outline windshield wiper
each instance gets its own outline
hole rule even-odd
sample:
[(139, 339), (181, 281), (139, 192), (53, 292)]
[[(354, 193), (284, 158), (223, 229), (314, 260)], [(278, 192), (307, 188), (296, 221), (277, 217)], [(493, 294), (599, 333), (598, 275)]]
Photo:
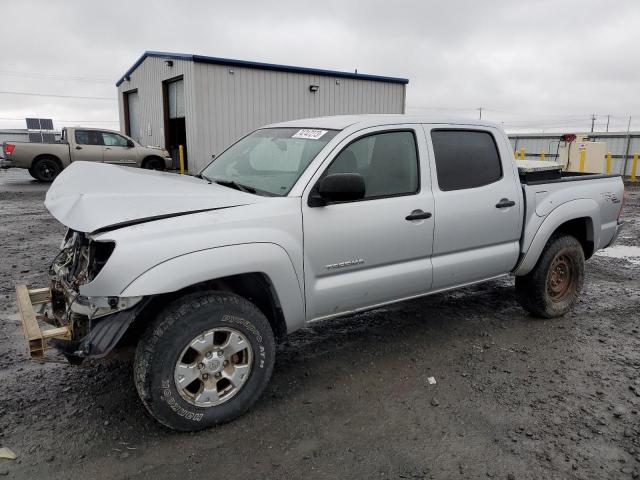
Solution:
[(197, 178), (200, 178), (205, 180), (206, 181), (210, 184), (212, 183), (212, 179), (208, 178), (208, 177), (201, 173), (194, 176)]
[(254, 194), (256, 193), (256, 189), (252, 187), (238, 183), (232, 180), (216, 179), (212, 179), (215, 183), (241, 191)]

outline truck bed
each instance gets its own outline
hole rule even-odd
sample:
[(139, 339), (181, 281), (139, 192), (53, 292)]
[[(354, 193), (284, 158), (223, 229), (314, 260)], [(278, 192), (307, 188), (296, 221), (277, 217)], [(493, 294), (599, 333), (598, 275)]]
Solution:
[(529, 251), (535, 236), (542, 229), (550, 228), (554, 230), (559, 227), (570, 212), (575, 220), (577, 215), (588, 220), (587, 229), (583, 234), (592, 247), (584, 252), (587, 259), (597, 250), (606, 247), (613, 241), (618, 228), (618, 218), (621, 210), (624, 188), (620, 175), (558, 172), (555, 178), (521, 178), (525, 211), (521, 248), (523, 255)]

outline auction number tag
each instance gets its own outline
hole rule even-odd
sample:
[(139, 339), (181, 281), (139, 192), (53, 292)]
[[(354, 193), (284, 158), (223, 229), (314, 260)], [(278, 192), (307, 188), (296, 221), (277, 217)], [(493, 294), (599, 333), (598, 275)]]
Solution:
[(328, 132), (326, 130), (312, 129), (301, 129), (293, 135), (292, 138), (311, 139), (315, 140), (319, 139)]

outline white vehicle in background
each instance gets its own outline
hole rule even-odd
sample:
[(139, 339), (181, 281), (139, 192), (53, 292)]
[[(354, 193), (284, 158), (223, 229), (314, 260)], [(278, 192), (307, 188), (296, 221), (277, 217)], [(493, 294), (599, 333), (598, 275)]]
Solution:
[(129, 137), (118, 132), (100, 129), (75, 127), (63, 129), (60, 141), (53, 143), (4, 142), (2, 149), (4, 160), (0, 160), (0, 168), (23, 168), (28, 170), (32, 177), (41, 182), (52, 182), (61, 171), (75, 161), (85, 161), (115, 164), (157, 170), (163, 170), (171, 167), (172, 160), (167, 151), (159, 148), (142, 146)]
[[(52, 184), (44, 202), (50, 213), (69, 229), (51, 266), (51, 286), (35, 290), (17, 286), (18, 305), (32, 357), (44, 359), (47, 346), (54, 346), (73, 363), (105, 356), (118, 347), (135, 344), (134, 380), (142, 402), (160, 423), (177, 430), (195, 430), (231, 420), (250, 408), (266, 387), (275, 364), (275, 342), (311, 322), (512, 275), (520, 303), (531, 315), (547, 318), (563, 315), (576, 304), (584, 281), (584, 262), (597, 250), (609, 246), (617, 236), (624, 191), (619, 175), (568, 175), (557, 169), (524, 168), (520, 173), (505, 133), (495, 124), (397, 115), (393, 116), (343, 116), (299, 120), (264, 127), (239, 140), (194, 177), (181, 177), (158, 172), (141, 172), (110, 165), (75, 163)], [(39, 327), (33, 305), (50, 305), (41, 318), (54, 327), (44, 331)]]

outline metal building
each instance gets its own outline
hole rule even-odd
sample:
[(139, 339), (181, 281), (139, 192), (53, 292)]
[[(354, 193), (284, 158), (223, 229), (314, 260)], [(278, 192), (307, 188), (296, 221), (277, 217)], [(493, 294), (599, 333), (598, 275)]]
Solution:
[(237, 139), (264, 124), (301, 118), (329, 115), (371, 113), (404, 113), (407, 79), (381, 76), (270, 64), (195, 55), (157, 52), (145, 52), (117, 83), (118, 91), (120, 123), (122, 131), (145, 145), (166, 147), (176, 159), (178, 145), (184, 145), (190, 171), (197, 171)]
[[(593, 142), (606, 142), (606, 150), (612, 154), (612, 165), (611, 172), (628, 176), (632, 174), (633, 159), (634, 155), (640, 154), (640, 132), (591, 132), (586, 134)], [(524, 149), (526, 159), (540, 159), (540, 153), (544, 151), (546, 160), (556, 160), (561, 134), (557, 133), (519, 133), (508, 135), (515, 152)]]
[[(6, 141), (26, 142), (30, 142), (29, 135), (29, 130), (25, 129), (0, 129), (0, 144)], [(58, 131), (54, 131), (53, 134), (56, 141), (60, 140), (61, 133)]]

